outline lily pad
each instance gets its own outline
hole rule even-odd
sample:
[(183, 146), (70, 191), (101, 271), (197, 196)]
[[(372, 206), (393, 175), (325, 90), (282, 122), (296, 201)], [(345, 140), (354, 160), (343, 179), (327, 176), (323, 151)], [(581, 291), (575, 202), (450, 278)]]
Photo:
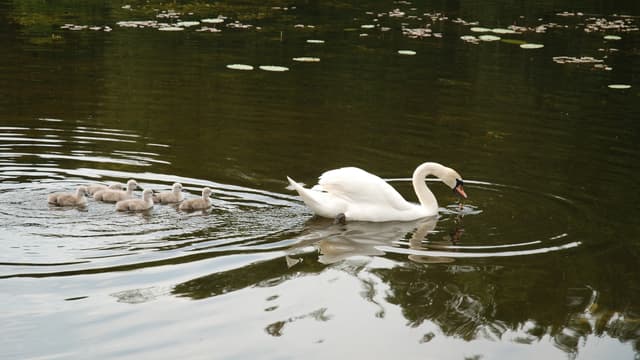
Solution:
[(528, 43), (524, 43), (526, 44), (522, 44), (519, 46), (523, 49), (539, 49), (544, 47), (544, 45), (542, 44)]
[(200, 24), (200, 22), (198, 21), (181, 21), (176, 23), (176, 26), (181, 27), (187, 27), (196, 26)]
[(490, 32), (493, 30), (488, 28), (482, 27), (472, 27), (471, 29), (470, 27), (470, 31), (475, 32)]
[(517, 32), (513, 30), (504, 28), (495, 28), (490, 30), (493, 31), (491, 32), (498, 34), (516, 34)]
[(230, 64), (226, 66), (228, 69), (237, 70), (245, 70), (243, 71), (253, 70), (254, 68), (253, 66), (244, 64)]
[(208, 18), (200, 20), (203, 23), (207, 23), (212, 24), (223, 23), (224, 21), (224, 19), (222, 18)]
[(281, 66), (265, 65), (258, 66), (261, 70), (275, 72), (284, 72), (289, 70), (289, 68)]
[(416, 51), (410, 50), (398, 50), (397, 53), (401, 55), (416, 55)]
[(158, 28), (158, 30), (163, 31), (183, 31), (184, 29), (183, 27), (169, 26), (165, 26), (167, 27), (162, 27)]
[(608, 85), (608, 88), (613, 89), (627, 89), (631, 88), (631, 85), (625, 84), (612, 84)]
[(522, 46), (520, 45), (526, 44), (526, 41), (514, 39), (501, 39), (501, 42), (508, 43), (508, 44), (517, 45)]
[(497, 41), (501, 40), (501, 38), (497, 36), (491, 35), (480, 35), (478, 38), (483, 41), (487, 41), (488, 42), (493, 41)]
[(296, 57), (292, 59), (293, 61), (302, 62), (320, 62), (320, 58), (314, 57)]

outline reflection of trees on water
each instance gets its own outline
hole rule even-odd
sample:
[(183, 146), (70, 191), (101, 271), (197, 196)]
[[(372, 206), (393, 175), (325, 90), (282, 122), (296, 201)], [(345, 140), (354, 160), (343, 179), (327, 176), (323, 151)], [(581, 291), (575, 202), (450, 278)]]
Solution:
[(509, 332), (518, 333), (517, 342), (533, 343), (549, 335), (558, 347), (568, 353), (578, 352), (578, 346), (590, 335), (600, 336), (605, 335), (623, 341), (634, 341), (635, 350), (640, 351), (640, 310), (636, 305), (629, 303), (617, 309), (601, 299), (599, 290), (588, 287), (573, 287), (544, 271), (530, 271), (529, 276), (521, 274), (521, 270), (511, 272), (500, 266), (482, 265), (469, 266), (449, 265), (436, 265), (422, 266), (408, 263), (407, 266), (390, 269), (377, 269), (372, 271), (381, 277), (391, 288), (387, 301), (402, 307), (404, 316), (408, 319), (410, 325), (416, 327), (426, 321), (436, 323), (445, 335), (470, 340), (477, 338), (501, 339)]
[[(379, 309), (373, 316), (385, 318), (388, 303), (399, 306), (410, 327), (420, 327), (424, 322), (436, 324), (444, 335), (469, 341), (480, 338), (531, 344), (551, 338), (557, 347), (569, 354), (576, 354), (589, 336), (607, 336), (623, 342), (632, 342), (636, 351), (640, 353), (640, 307), (629, 299), (638, 298), (630, 295), (636, 288), (631, 288), (622, 293), (613, 285), (597, 281), (599, 277), (581, 274), (579, 269), (594, 269), (598, 267), (567, 263), (567, 254), (557, 254), (526, 258), (520, 257), (496, 260), (491, 258), (469, 260), (396, 254), (385, 254), (399, 265), (391, 268), (373, 268), (366, 258), (384, 254), (375, 247), (381, 244), (389, 245), (392, 237), (412, 249), (431, 248), (464, 240), (462, 223), (457, 219), (448, 223), (449, 229), (440, 232), (438, 241), (425, 239), (433, 230), (436, 222), (420, 222), (407, 229), (401, 223), (385, 227), (374, 225), (374, 232), (356, 224), (349, 224), (345, 227), (328, 226), (324, 223), (308, 224), (307, 233), (301, 235), (301, 248), (314, 244), (318, 252), (301, 252), (285, 259), (280, 258), (225, 272), (214, 274), (177, 285), (173, 290), (174, 294), (198, 299), (215, 296), (249, 287), (273, 287), (298, 277), (314, 276), (328, 269), (342, 271), (359, 280), (361, 284), (360, 294), (365, 301), (375, 304)], [(265, 331), (274, 336), (281, 336), (283, 327), (290, 322), (309, 317), (318, 320), (316, 312), (331, 314), (331, 309), (322, 308), (316, 311), (265, 325)], [(382, 303), (379, 287), (382, 283), (388, 285)], [(422, 341), (429, 341), (436, 334), (428, 333)], [(321, 316), (321, 321), (331, 321), (331, 316)], [(349, 260), (349, 256), (359, 256), (357, 261)]]

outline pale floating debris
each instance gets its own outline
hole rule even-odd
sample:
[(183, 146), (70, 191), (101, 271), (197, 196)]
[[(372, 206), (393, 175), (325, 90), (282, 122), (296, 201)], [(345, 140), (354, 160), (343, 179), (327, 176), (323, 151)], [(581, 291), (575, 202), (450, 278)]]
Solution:
[(198, 21), (181, 21), (176, 23), (176, 26), (181, 27), (190, 27), (200, 25), (200, 22)]
[(401, 55), (415, 55), (417, 54), (416, 51), (410, 50), (398, 50), (397, 53)]
[(479, 43), (479, 39), (477, 37), (470, 35), (463, 35), (465, 36), (461, 36), (460, 39), (468, 43), (477, 44)]
[(120, 8), (127, 10), (130, 10), (131, 9), (131, 5), (124, 5)]
[(490, 29), (492, 30), (490, 31), (496, 34), (516, 34), (517, 32), (512, 29), (499, 28)]
[(104, 32), (108, 32), (112, 31), (112, 28), (109, 26), (105, 26), (103, 30)]
[(399, 9), (397, 8), (388, 13), (388, 16), (391, 17), (404, 17), (405, 15), (406, 14)]
[(602, 63), (605, 61), (604, 60), (591, 57), (588, 56), (582, 57), (556, 56), (557, 57), (553, 57), (553, 61), (560, 64), (597, 64)]
[(364, 29), (371, 29), (375, 28), (375, 25), (371, 24), (364, 24), (366, 25), (361, 25), (361, 28)]
[(308, 43), (315, 44), (323, 44), (326, 42), (323, 40), (311, 39), (309, 39), (305, 41)]
[(460, 24), (466, 26), (475, 26), (479, 25), (479, 23), (478, 21), (470, 22), (460, 18), (457, 18), (453, 20), (450, 20), (454, 23)]
[(475, 32), (491, 32), (492, 30), (488, 28), (482, 27), (472, 27), (471, 26), (470, 31)]
[(254, 68), (253, 66), (244, 64), (230, 64), (226, 66), (228, 69), (237, 70), (245, 70), (243, 71), (253, 70)]
[(581, 16), (584, 14), (581, 12), (576, 12), (578, 13), (563, 11), (565, 12), (557, 13), (556, 14), (557, 16), (568, 17), (577, 16)]
[(424, 27), (426, 28), (402, 28), (402, 34), (411, 38), (424, 38), (431, 37), (432, 35), (432, 30), (428, 27)]
[(166, 26), (162, 27), (159, 27), (158, 30), (163, 31), (183, 31), (184, 29), (183, 27), (171, 26)]
[(158, 26), (158, 22), (154, 20), (150, 20), (148, 21), (120, 21), (115, 24), (119, 26), (120, 27), (142, 28), (149, 27), (156, 27)]
[(391, 28), (389, 27), (382, 27), (379, 29), (383, 32), (386, 32), (391, 30)]
[(227, 23), (226, 25), (228, 28), (239, 29), (248, 29), (253, 27), (253, 25), (249, 24), (244, 24), (239, 21), (235, 21), (231, 23)]
[(300, 62), (320, 62), (320, 58), (314, 57), (295, 57), (291, 60), (295, 61)]
[(173, 10), (166, 10), (168, 11), (163, 11), (157, 15), (156, 14), (156, 18), (175, 19), (177, 18), (182, 14)]
[(612, 84), (608, 85), (608, 88), (613, 89), (627, 89), (631, 88), (631, 85), (625, 84)]
[(520, 44), (520, 48), (525, 49), (539, 49), (545, 47), (543, 46), (545, 45), (541, 44), (530, 43)]
[(98, 26), (92, 26), (88, 28), (91, 30), (96, 31), (102, 30), (102, 27)]
[(621, 40), (622, 38), (622, 37), (614, 35), (607, 35), (603, 37), (606, 40)]
[(201, 19), (201, 22), (204, 23), (214, 24), (223, 23), (225, 18), (221, 17), (216, 17), (218, 18), (211, 18)]
[(359, 36), (361, 37), (365, 37), (370, 36), (366, 33), (360, 33)]
[(284, 72), (289, 70), (289, 68), (282, 66), (264, 65), (259, 66), (259, 67), (261, 70), (274, 72)]
[(478, 38), (479, 40), (484, 41), (490, 42), (493, 41), (497, 41), (501, 40), (501, 38), (497, 36), (491, 35), (480, 35)]

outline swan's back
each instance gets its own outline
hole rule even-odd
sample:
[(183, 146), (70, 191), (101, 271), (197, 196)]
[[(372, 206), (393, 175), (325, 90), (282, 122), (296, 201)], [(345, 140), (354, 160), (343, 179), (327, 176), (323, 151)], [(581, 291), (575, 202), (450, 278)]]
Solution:
[(320, 176), (317, 189), (325, 191), (350, 203), (355, 204), (365, 204), (373, 206), (390, 207), (397, 210), (407, 210), (412, 208), (412, 204), (408, 203), (394, 188), (385, 181), (379, 177), (361, 169), (354, 167), (345, 167), (339, 169), (331, 170), (324, 173)]

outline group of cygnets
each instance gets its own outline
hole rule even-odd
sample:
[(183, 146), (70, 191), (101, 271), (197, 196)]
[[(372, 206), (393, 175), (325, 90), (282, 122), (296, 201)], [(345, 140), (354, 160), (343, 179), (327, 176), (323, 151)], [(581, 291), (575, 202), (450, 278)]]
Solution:
[(179, 209), (184, 211), (195, 210), (205, 210), (211, 206), (211, 202), (210, 197), (213, 191), (208, 187), (204, 187), (202, 191), (202, 197), (184, 200), (182, 192), (182, 185), (179, 183), (174, 183), (171, 191), (163, 191), (155, 194), (152, 189), (144, 189), (141, 198), (135, 198), (133, 192), (138, 186), (137, 182), (131, 178), (126, 185), (126, 190), (123, 190), (122, 184), (116, 183), (108, 186), (99, 184), (78, 187), (75, 193), (67, 192), (57, 192), (48, 195), (48, 203), (53, 205), (64, 206), (86, 206), (86, 196), (93, 196), (94, 200), (111, 203), (115, 203), (115, 209), (118, 211), (143, 211), (151, 209), (155, 203), (166, 204), (179, 203)]

